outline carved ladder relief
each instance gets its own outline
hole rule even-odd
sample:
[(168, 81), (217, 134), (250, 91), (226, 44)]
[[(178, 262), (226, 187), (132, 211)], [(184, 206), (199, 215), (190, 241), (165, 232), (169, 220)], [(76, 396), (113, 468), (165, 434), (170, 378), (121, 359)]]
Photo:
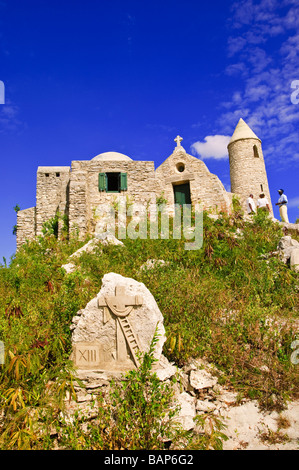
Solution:
[(139, 296), (127, 296), (124, 291), (124, 287), (120, 286), (116, 286), (115, 291), (115, 296), (98, 297), (98, 306), (104, 308), (103, 320), (104, 324), (115, 316), (116, 318), (116, 344), (117, 362), (125, 362), (127, 358), (127, 345), (131, 353), (134, 363), (138, 368), (139, 364), (137, 354), (141, 349), (137, 337), (129, 320), (129, 316), (134, 306), (141, 306), (144, 300)]

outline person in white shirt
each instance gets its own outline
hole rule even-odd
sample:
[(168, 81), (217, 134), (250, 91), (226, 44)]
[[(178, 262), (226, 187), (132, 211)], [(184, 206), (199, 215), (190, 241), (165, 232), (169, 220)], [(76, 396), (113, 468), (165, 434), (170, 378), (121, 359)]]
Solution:
[(284, 191), (283, 189), (279, 189), (278, 192), (280, 196), (277, 203), (275, 204), (279, 206), (279, 210), (281, 218), (282, 221), (285, 222), (289, 223), (287, 208), (287, 205), (288, 201), (287, 197), (284, 193)]
[(266, 198), (264, 193), (261, 193), (257, 202), (257, 206), (258, 210), (262, 210), (270, 212), (270, 208), (269, 203), (267, 198)]
[(250, 194), (246, 202), (247, 206), (247, 210), (248, 214), (252, 214), (256, 212), (256, 208), (255, 203), (253, 199), (253, 194)]

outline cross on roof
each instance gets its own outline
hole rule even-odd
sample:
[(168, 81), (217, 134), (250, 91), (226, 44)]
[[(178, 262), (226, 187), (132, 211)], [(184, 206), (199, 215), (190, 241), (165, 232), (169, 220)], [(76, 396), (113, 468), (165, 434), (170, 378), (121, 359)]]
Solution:
[(178, 135), (174, 140), (177, 144), (177, 147), (181, 147), (181, 141), (184, 139)]

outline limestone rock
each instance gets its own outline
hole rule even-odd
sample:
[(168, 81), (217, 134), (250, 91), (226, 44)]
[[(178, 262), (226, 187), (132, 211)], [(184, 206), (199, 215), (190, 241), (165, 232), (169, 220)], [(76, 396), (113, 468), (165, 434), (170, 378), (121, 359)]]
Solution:
[(280, 225), (282, 225), (285, 232), (286, 230), (287, 234), (289, 232), (291, 232), (299, 234), (299, 223), (290, 223), (279, 221)]
[(196, 415), (196, 399), (188, 394), (187, 392), (182, 392), (177, 398), (177, 404), (179, 405), (180, 409), (178, 417), (176, 420), (182, 425), (183, 429), (187, 431), (194, 428), (195, 424), (194, 419)]
[(148, 259), (140, 268), (140, 270), (148, 270), (155, 269), (155, 268), (164, 266), (170, 263), (166, 263), (164, 260)]
[(76, 270), (76, 266), (72, 263), (68, 263), (64, 265), (62, 265), (62, 267), (66, 272), (68, 274), (72, 273)]
[(284, 250), (287, 248), (295, 246), (299, 246), (299, 242), (291, 238), (291, 236), (285, 236), (281, 238), (278, 244), (278, 249), (283, 250)]
[(120, 240), (119, 240), (112, 234), (105, 234), (97, 233), (96, 235), (96, 239), (100, 241), (102, 245), (113, 245), (124, 246), (124, 243)]
[(280, 259), (285, 263), (290, 259), (292, 251), (295, 249), (299, 249), (299, 243), (298, 241), (291, 238), (291, 236), (285, 236), (280, 239), (280, 240), (277, 247), (279, 254)]
[(224, 390), (218, 398), (219, 401), (224, 403), (228, 405), (232, 405), (236, 403), (238, 395), (237, 392), (228, 391)]
[[(154, 357), (159, 361), (165, 339), (165, 331), (163, 323), (163, 317), (153, 296), (143, 283), (114, 273), (110, 273), (103, 276), (101, 289), (97, 296), (89, 302), (80, 314), (74, 317), (72, 338), (73, 348), (72, 358), (77, 369), (113, 371), (125, 371), (133, 369), (136, 365), (133, 340), (137, 342), (142, 353), (148, 350), (157, 327), (158, 340), (155, 346)], [(118, 307), (120, 312), (130, 312), (123, 316), (118, 316)], [(119, 309), (122, 302), (124, 306), (123, 310)]]
[(190, 375), (190, 384), (194, 389), (199, 390), (212, 387), (216, 384), (218, 380), (217, 377), (212, 376), (210, 373), (203, 369), (198, 369), (200, 370), (191, 370)]
[(98, 240), (93, 238), (89, 241), (82, 247), (72, 254), (69, 258), (75, 258), (80, 257), (82, 253), (86, 252), (87, 253), (91, 253), (98, 245)]
[(172, 364), (174, 363), (170, 363), (166, 357), (162, 355), (161, 356), (158, 362), (158, 363), (153, 366), (153, 371), (158, 377), (161, 381), (164, 381), (174, 376), (177, 372), (177, 367)]
[(290, 265), (292, 269), (296, 272), (299, 272), (299, 245), (298, 248), (294, 247), (291, 252), (290, 259)]
[(207, 215), (210, 219), (217, 220), (220, 218), (219, 214), (217, 214), (207, 213)]
[(108, 234), (100, 235), (102, 234), (97, 234), (96, 236), (86, 243), (86, 244), (71, 255), (70, 258), (75, 258), (80, 257), (82, 253), (87, 252), (85, 253), (90, 253), (92, 252), (101, 245), (125, 245), (113, 235), (112, 234)]
[(196, 409), (197, 411), (208, 412), (214, 411), (216, 409), (216, 405), (212, 402), (208, 400), (197, 400), (196, 405)]
[(121, 372), (117, 373), (111, 373), (103, 371), (94, 371), (78, 370), (76, 376), (80, 381), (84, 382), (84, 386), (86, 390), (97, 390), (105, 387), (109, 387), (110, 383), (112, 379), (114, 380), (121, 379)]

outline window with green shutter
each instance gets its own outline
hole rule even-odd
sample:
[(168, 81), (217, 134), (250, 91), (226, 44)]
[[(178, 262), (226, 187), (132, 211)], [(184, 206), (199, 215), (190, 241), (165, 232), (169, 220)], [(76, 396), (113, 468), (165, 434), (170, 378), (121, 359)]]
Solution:
[(120, 190), (122, 191), (126, 191), (127, 189), (127, 173), (120, 173)]
[(117, 192), (126, 191), (127, 189), (127, 173), (113, 172), (109, 172), (107, 173), (99, 173), (98, 180), (98, 185), (99, 191), (104, 191), (109, 193), (112, 192)]
[(98, 185), (99, 191), (106, 191), (107, 187), (107, 178), (106, 173), (99, 173), (98, 180)]

